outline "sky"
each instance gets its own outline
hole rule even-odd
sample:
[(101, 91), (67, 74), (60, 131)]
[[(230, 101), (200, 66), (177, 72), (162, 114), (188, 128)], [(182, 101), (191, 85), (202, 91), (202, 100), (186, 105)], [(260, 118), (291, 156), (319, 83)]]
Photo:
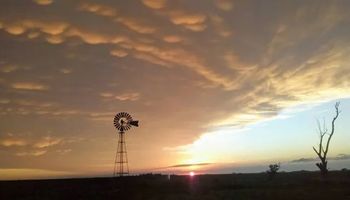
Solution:
[(316, 156), (312, 149), (318, 142), (317, 119), (326, 124), (330, 131), (330, 122), (335, 113), (334, 104), (339, 100), (341, 113), (336, 122), (336, 132), (331, 144), (329, 169), (349, 168), (350, 147), (347, 143), (350, 139), (348, 120), (350, 116), (350, 1), (292, 0), (288, 1), (270, 0), (265, 1), (237, 0), (98, 0), (26, 0), (0, 0), (0, 179), (20, 179), (112, 175), (117, 142), (117, 132), (113, 125), (114, 114), (123, 111), (130, 113), (134, 119), (139, 120), (140, 127), (130, 129), (126, 135), (130, 172), (135, 173), (159, 172), (166, 173), (186, 173), (191, 170), (197, 173), (224, 173), (265, 171), (268, 164), (282, 162), (282, 170), (318, 170), (314, 164)]

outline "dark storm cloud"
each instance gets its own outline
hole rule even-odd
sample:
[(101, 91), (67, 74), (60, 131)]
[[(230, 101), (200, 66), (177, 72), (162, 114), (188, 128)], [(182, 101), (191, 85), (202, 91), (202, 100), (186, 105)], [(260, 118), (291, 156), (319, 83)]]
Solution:
[[(328, 160), (346, 160), (350, 159), (350, 155), (348, 154), (339, 154), (336, 156), (332, 157), (328, 157)], [(294, 160), (290, 161), (293, 163), (304, 162), (312, 162), (319, 161), (319, 159), (317, 158), (301, 158), (299, 159)]]
[(195, 166), (203, 166), (210, 165), (213, 163), (198, 163), (194, 164), (185, 164), (173, 165), (166, 168), (181, 168)]

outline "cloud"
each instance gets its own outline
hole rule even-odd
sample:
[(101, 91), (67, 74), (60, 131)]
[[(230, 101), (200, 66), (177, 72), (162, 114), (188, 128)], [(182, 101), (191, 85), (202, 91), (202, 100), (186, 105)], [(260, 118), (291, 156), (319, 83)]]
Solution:
[(116, 16), (117, 13), (115, 9), (111, 8), (110, 6), (106, 6), (101, 4), (93, 3), (84, 2), (80, 4), (79, 9), (80, 10), (89, 12), (94, 13), (98, 15), (110, 17), (112, 17)]
[[(329, 157), (328, 156), (328, 160), (346, 160), (350, 159), (350, 155), (348, 154), (338, 154), (337, 156)], [(320, 160), (317, 158), (301, 158), (299, 159), (298, 159), (290, 161), (290, 162), (294, 163), (305, 162), (317, 162)]]
[(50, 36), (46, 37), (46, 39), (49, 43), (54, 44), (59, 44), (65, 41), (64, 40), (61, 36), (59, 36), (53, 35), (55, 36)]
[(210, 67), (206, 66), (202, 63), (201, 59), (192, 53), (178, 48), (171, 49), (169, 48), (165, 49), (161, 49), (157, 47), (140, 43), (133, 43), (132, 45), (134, 49), (138, 51), (146, 54), (150, 54), (155, 57), (164, 62), (169, 62), (177, 65), (184, 66), (194, 71), (208, 80), (212, 82), (215, 86), (220, 86), (229, 90), (232, 90), (235, 86), (231, 80), (221, 75), (214, 72)]
[[(114, 116), (106, 113), (118, 110), (131, 103), (130, 112), (137, 116), (151, 118), (147, 129), (159, 129), (166, 137), (159, 139), (155, 132), (147, 134), (155, 150), (166, 146), (190, 144), (211, 128), (239, 127), (273, 118), (283, 109), (303, 103), (311, 103), (349, 96), (350, 92), (349, 44), (348, 31), (344, 28), (348, 23), (349, 13), (345, 6), (331, 3), (307, 4), (296, 4), (292, 2), (276, 5), (273, 9), (267, 5), (235, 1), (206, 1), (199, 4), (187, 1), (126, 1), (122, 3), (115, 1), (62, 1), (53, 3), (49, 6), (26, 6), (25, 10), (14, 0), (0, 8), (0, 25), (3, 36), (3, 45), (7, 52), (0, 57), (0, 83), (4, 87), (0, 112), (8, 129), (23, 129), (33, 132), (44, 129), (46, 124), (54, 131), (53, 138), (60, 138), (69, 133), (65, 127), (75, 129), (74, 123), (80, 130), (69, 130), (79, 136), (83, 134), (88, 140), (97, 137), (97, 133), (108, 132), (108, 127), (98, 130), (104, 122)], [(167, 154), (157, 152), (159, 156), (144, 162), (153, 163), (153, 159), (167, 161)], [(28, 140), (25, 148), (31, 147), (42, 138)], [(48, 90), (44, 93), (19, 92), (16, 90)], [(142, 101), (130, 102), (141, 98), (132, 91), (142, 94)], [(144, 143), (136, 148), (147, 148), (148, 144)], [(42, 103), (52, 103), (51, 106), (38, 106)], [(26, 123), (14, 126), (19, 119)], [(3, 67), (11, 63), (19, 63), (12, 67)], [(55, 148), (65, 149), (60, 142)], [(179, 126), (174, 121), (186, 121)], [(259, 10), (253, 14), (244, 11)], [(96, 146), (106, 142), (98, 140)], [(22, 148), (22, 146), (12, 146), (11, 148)], [(161, 166), (167, 166), (172, 163), (166, 163)]]
[(182, 168), (196, 166), (205, 166), (213, 164), (211, 163), (198, 163), (194, 164), (182, 164), (174, 165), (166, 167), (167, 168)]
[(34, 150), (36, 151), (21, 152), (16, 153), (15, 155), (18, 156), (39, 156), (43, 155), (47, 153), (47, 150)]
[(166, 67), (170, 67), (171, 65), (171, 64), (163, 60), (158, 58), (155, 56), (150, 55), (145, 53), (134, 53), (133, 56), (137, 59), (138, 59), (154, 64)]
[(107, 98), (114, 97), (114, 94), (107, 92), (102, 92), (104, 93), (100, 93), (100, 96)]
[(68, 74), (72, 73), (73, 70), (72, 69), (64, 68), (59, 71), (62, 72), (64, 74)]
[(140, 97), (140, 93), (134, 92), (130, 92), (124, 93), (117, 95), (114, 94), (110, 92), (104, 92), (100, 93), (100, 96), (107, 99), (116, 99), (120, 101), (135, 101), (139, 99)]
[(166, 4), (166, 0), (142, 0), (142, 3), (146, 6), (153, 9), (159, 9), (164, 8)]
[(58, 149), (60, 150), (56, 150), (56, 152), (62, 155), (66, 154), (72, 151), (72, 149)]
[(9, 99), (0, 99), (0, 104), (7, 104), (11, 102)]
[(156, 30), (156, 28), (152, 26), (148, 25), (145, 24), (136, 19), (125, 17), (119, 17), (115, 20), (118, 22), (124, 25), (131, 30), (137, 32), (137, 33), (146, 34), (151, 34), (155, 32)]
[(350, 154), (339, 154), (335, 157), (331, 157), (328, 159), (333, 160), (346, 160), (350, 159)]
[(172, 11), (169, 13), (170, 19), (170, 20), (173, 24), (182, 26), (186, 28), (187, 29), (197, 32), (205, 30), (208, 27), (204, 24), (206, 20), (206, 16), (202, 14), (192, 14), (186, 13), (182, 11)]
[(106, 34), (81, 29), (71, 27), (65, 34), (65, 36), (74, 37), (78, 37), (85, 42), (89, 44), (109, 44), (107, 43), (115, 44), (119, 43), (123, 41), (127, 40), (127, 38), (123, 36), (118, 35)]
[(18, 24), (10, 24), (12, 25), (8, 25), (4, 26), (4, 29), (9, 33), (15, 35), (19, 35), (25, 32), (26, 29), (25, 28)]
[(231, 11), (233, 8), (233, 1), (229, 0), (214, 0), (214, 2), (217, 7), (218, 8), (224, 11)]
[(53, 138), (49, 136), (42, 138), (34, 143), (33, 146), (36, 148), (45, 148), (56, 145), (62, 142), (62, 139), (58, 138)]
[(180, 37), (175, 35), (167, 35), (163, 37), (163, 40), (169, 43), (177, 43), (182, 41), (184, 40)]
[(206, 16), (201, 14), (187, 14), (181, 11), (175, 11), (170, 14), (171, 20), (174, 24), (179, 25), (190, 25), (201, 24), (205, 22), (206, 18)]
[(48, 90), (49, 88), (49, 86), (39, 83), (29, 82), (28, 82), (16, 82), (11, 85), (12, 88), (22, 90), (36, 90), (41, 91)]
[(121, 58), (126, 56), (129, 54), (125, 51), (120, 49), (117, 49), (110, 51), (110, 54), (117, 57), (121, 57)]
[(194, 24), (192, 25), (184, 25), (184, 27), (188, 29), (193, 31), (198, 32), (205, 30), (207, 27), (205, 24)]
[(39, 5), (49, 5), (53, 3), (53, 0), (32, 0)]
[[(20, 35), (29, 30), (34, 30), (39, 29), (41, 32), (52, 35), (62, 34), (64, 30), (65, 31), (68, 26), (68, 24), (63, 22), (56, 21), (52, 21), (48, 22), (34, 19), (24, 19), (19, 21), (9, 22), (3, 23), (3, 26), (6, 31), (11, 34), (16, 35)], [(36, 36), (37, 35), (33, 35), (28, 38), (35, 38)]]
[(226, 20), (218, 15), (210, 15), (210, 19), (211, 23), (212, 24), (214, 29), (215, 29), (216, 33), (222, 37), (226, 38), (232, 36), (233, 33), (232, 28), (229, 27), (225, 21)]
[(4, 73), (8, 73), (13, 72), (19, 69), (20, 68), (16, 65), (9, 64), (1, 66), (0, 71)]
[(299, 159), (298, 159), (290, 161), (290, 162), (294, 163), (305, 162), (312, 162), (317, 161), (317, 158), (301, 158)]
[(44, 137), (40, 137), (36, 139), (35, 138), (31, 138), (25, 137), (22, 138), (18, 136), (17, 137), (13, 136), (6, 136), (8, 137), (0, 138), (0, 145), (5, 146), (3, 147), (22, 146), (30, 146), (36, 149), (48, 148), (49, 147), (57, 145), (63, 142), (63, 139), (61, 138), (56, 138), (48, 136)]
[(27, 142), (24, 140), (16, 138), (3, 138), (5, 139), (0, 139), (0, 145), (5, 146), (3, 147), (19, 146), (23, 146), (27, 145)]
[(119, 95), (115, 96), (115, 99), (122, 101), (135, 101), (139, 99), (140, 98), (140, 94), (136, 92), (131, 92), (133, 93), (126, 93)]

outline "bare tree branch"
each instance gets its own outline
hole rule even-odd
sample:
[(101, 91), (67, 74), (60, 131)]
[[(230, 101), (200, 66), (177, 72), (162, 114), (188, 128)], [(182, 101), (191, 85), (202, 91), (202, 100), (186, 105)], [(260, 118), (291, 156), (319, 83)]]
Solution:
[[(338, 117), (340, 112), (339, 109), (340, 102), (337, 102), (335, 105), (336, 114), (332, 121), (332, 126), (331, 133), (328, 133), (328, 130), (326, 126), (325, 119), (323, 121), (323, 126), (322, 128), (319, 120), (317, 120), (317, 124), (320, 137), (320, 141), (318, 147), (318, 151), (314, 146), (313, 149), (318, 156), (321, 161), (320, 163), (316, 163), (317, 167), (319, 167), (320, 170), (322, 175), (326, 175), (328, 173), (327, 162), (327, 156), (331, 139), (335, 131), (335, 122)], [(325, 149), (323, 145), (323, 140), (325, 135), (328, 135), (327, 143)]]
[(335, 122), (339, 115), (339, 108), (340, 102), (337, 102), (335, 105), (336, 112), (336, 116), (333, 118), (332, 123), (332, 129), (330, 135), (329, 135), (327, 143), (326, 148), (324, 155), (325, 159), (326, 158), (329, 148), (330, 141), (334, 133), (335, 129)]

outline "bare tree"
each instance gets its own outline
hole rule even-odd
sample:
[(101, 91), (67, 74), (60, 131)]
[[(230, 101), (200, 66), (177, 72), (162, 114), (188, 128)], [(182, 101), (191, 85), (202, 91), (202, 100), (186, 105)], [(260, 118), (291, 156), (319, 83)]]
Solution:
[[(317, 150), (314, 146), (313, 149), (318, 156), (321, 162), (315, 164), (320, 170), (322, 175), (324, 176), (328, 173), (327, 162), (327, 154), (329, 150), (329, 146), (330, 142), (335, 130), (335, 122), (338, 117), (340, 112), (339, 109), (340, 102), (337, 102), (335, 105), (336, 114), (332, 121), (332, 128), (330, 133), (329, 134), (325, 124), (325, 120), (322, 128), (319, 121), (316, 122), (318, 122), (318, 126), (320, 137), (320, 141)], [(328, 135), (328, 139), (327, 140), (325, 148), (324, 145), (325, 138), (324, 138), (327, 134)]]

